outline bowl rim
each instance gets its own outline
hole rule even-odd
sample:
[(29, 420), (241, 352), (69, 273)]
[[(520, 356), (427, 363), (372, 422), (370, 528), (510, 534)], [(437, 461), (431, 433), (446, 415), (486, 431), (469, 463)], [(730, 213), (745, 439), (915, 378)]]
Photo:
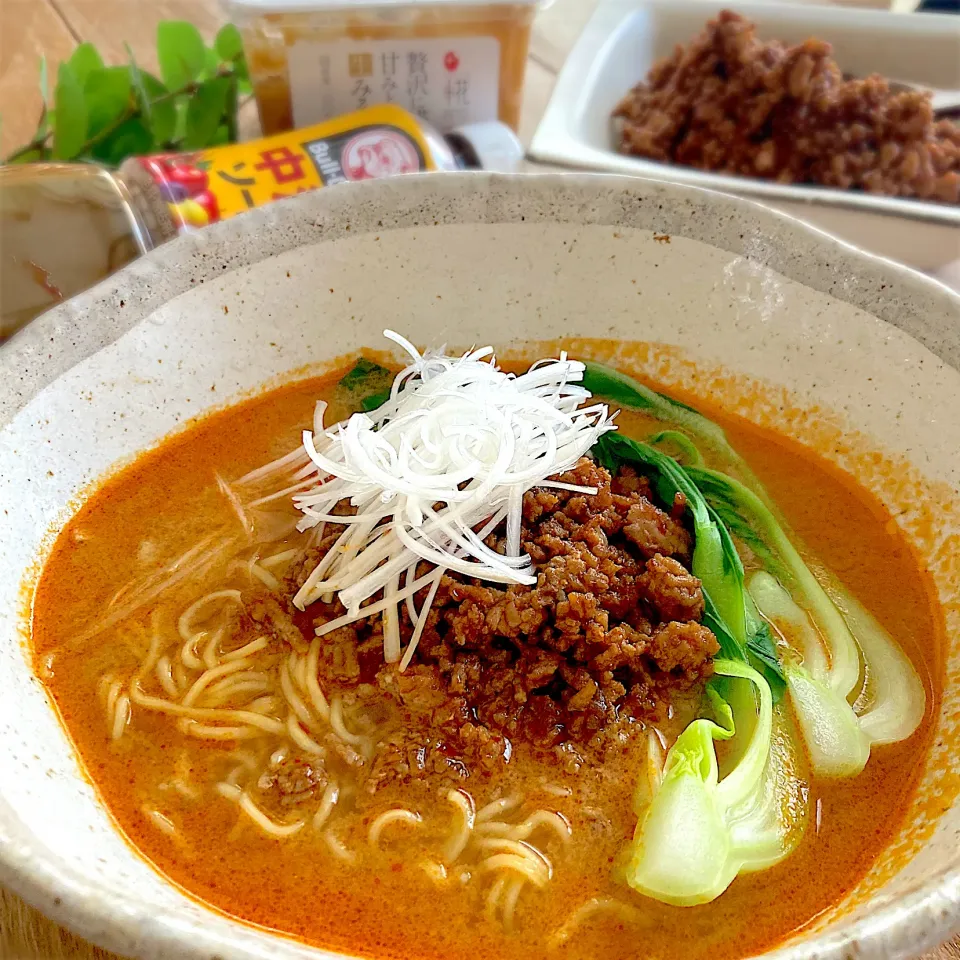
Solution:
[[(960, 317), (960, 297), (945, 285), (914, 270), (862, 250), (796, 218), (754, 201), (690, 185), (608, 174), (501, 174), (467, 172), (419, 175), (340, 186), (294, 197), (181, 237), (128, 266), (90, 290), (44, 314), (15, 335), (1, 351), (0, 428), (41, 389), (75, 365), (111, 343), (172, 298), (203, 282), (305, 245), (375, 231), (469, 223), (558, 223), (632, 226), (615, 215), (595, 219), (592, 204), (614, 195), (626, 217), (632, 200), (652, 195), (707, 212), (708, 220), (722, 213), (741, 214), (754, 221), (762, 237), (774, 236), (778, 242), (757, 245), (748, 238), (720, 247), (768, 267), (802, 284), (858, 306), (902, 328), (952, 367), (960, 369), (960, 335), (952, 334), (955, 343), (941, 342), (922, 328), (928, 310), (947, 318)], [(205, 960), (334, 956), (329, 952), (233, 919), (227, 928), (161, 915), (64, 863), (24, 826), (0, 793), (0, 881), (48, 916), (104, 948), (145, 959), (170, 955)], [(932, 946), (960, 930), (960, 867), (957, 863), (925, 878), (895, 900), (881, 896), (875, 912), (841, 929), (832, 927), (770, 951), (771, 960), (840, 960), (855, 955), (863, 960), (893, 960)], [(461, 216), (463, 196), (490, 197), (504, 194), (510, 202), (489, 202), (468, 220)], [(831, 268), (814, 281), (813, 265), (794, 253), (805, 245), (829, 260)], [(704, 236), (710, 225), (692, 218), (692, 234), (676, 228), (672, 232), (718, 246)], [(362, 204), (381, 219), (347, 234)], [(423, 211), (446, 201), (444, 216), (428, 220)], [(878, 307), (875, 285), (882, 281), (886, 293)], [(77, 326), (88, 324), (86, 337), (74, 338)], [(226, 916), (208, 907), (220, 920)]]

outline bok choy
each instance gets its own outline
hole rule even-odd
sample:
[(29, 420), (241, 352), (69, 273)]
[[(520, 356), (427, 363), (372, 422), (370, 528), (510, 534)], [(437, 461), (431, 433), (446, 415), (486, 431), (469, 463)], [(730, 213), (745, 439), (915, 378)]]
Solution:
[(799, 663), (788, 657), (784, 659), (784, 670), (794, 709), (807, 746), (813, 769), (823, 776), (849, 776), (860, 772), (869, 758), (869, 742), (860, 729), (856, 715), (846, 698), (830, 684), (830, 666), (810, 618), (773, 576), (760, 570), (750, 578), (749, 589), (759, 608), (803, 653)]
[[(717, 720), (699, 718), (688, 725), (668, 752), (660, 785), (637, 828), (629, 852), (625, 878), (633, 889), (666, 903), (685, 907), (708, 902), (719, 896), (739, 873), (765, 869), (784, 859), (792, 850), (801, 832), (791, 806), (799, 792), (779, 789), (777, 771), (784, 766), (771, 761), (774, 713), (770, 689), (762, 676), (745, 663), (721, 659), (713, 663), (716, 675), (753, 684), (757, 697), (756, 718), (739, 716), (711, 690)], [(732, 738), (746, 718), (753, 722), (749, 740), (732, 769), (721, 777), (714, 742)]]
[(812, 613), (825, 634), (830, 637), (830, 665), (828, 669), (829, 686), (843, 696), (849, 695), (857, 685), (860, 675), (860, 661), (858, 647), (843, 618), (783, 531), (777, 520), (759, 497), (745, 486), (726, 474), (702, 468), (689, 468), (688, 474), (712, 506), (736, 534), (756, 552), (770, 569)]
[[(705, 903), (720, 895), (740, 872), (763, 869), (786, 857), (804, 832), (808, 791), (798, 771), (801, 737), (812, 769), (819, 776), (852, 776), (863, 770), (873, 745), (906, 739), (919, 727), (926, 707), (925, 689), (910, 660), (877, 621), (834, 578), (814, 575), (789, 537), (767, 492), (730, 444), (722, 428), (698, 412), (606, 367), (588, 363), (583, 384), (592, 392), (639, 410), (669, 426), (642, 443), (611, 432), (599, 438), (593, 455), (612, 471), (628, 462), (648, 476), (660, 501), (671, 505), (679, 493), (685, 500), (694, 540), (691, 570), (701, 580), (705, 607), (703, 622), (716, 636), (721, 649), (707, 691), (713, 717), (702, 716), (688, 725), (667, 753), (661, 777), (648, 792), (630, 848), (626, 879), (635, 890), (673, 905)], [(730, 769), (722, 776), (716, 748), (723, 740)], [(741, 479), (708, 467), (698, 444), (718, 463)], [(792, 715), (775, 704), (787, 689)], [(750, 571), (745, 571), (737, 543), (751, 556)]]
[(618, 433), (606, 433), (592, 449), (599, 462), (613, 472), (622, 463), (634, 464), (651, 477), (658, 496), (664, 503), (672, 503), (677, 492), (683, 495), (691, 515), (694, 538), (692, 571), (701, 581), (705, 604), (704, 622), (715, 634), (724, 657), (751, 662), (761, 671), (772, 686), (775, 699), (779, 700), (784, 680), (767, 625), (758, 617), (754, 603), (745, 587), (743, 566), (735, 545), (724, 523), (707, 502), (688, 472), (673, 459), (651, 445), (632, 440)]
[(369, 412), (377, 409), (390, 398), (390, 390), (394, 376), (390, 370), (364, 357), (360, 357), (338, 383), (344, 399), (350, 407)]
[(728, 475), (702, 468), (688, 468), (687, 473), (715, 511), (759, 556), (766, 569), (753, 574), (748, 583), (749, 593), (759, 612), (783, 634), (794, 654), (783, 661), (783, 668), (798, 721), (807, 745), (814, 771), (823, 776), (849, 776), (860, 772), (868, 761), (871, 743), (905, 739), (920, 725), (926, 704), (923, 685), (911, 663), (891, 637), (842, 586), (833, 583), (834, 601), (808, 568), (770, 510), (758, 496)]
[[(740, 871), (764, 869), (787, 856), (801, 834), (806, 807), (804, 790), (791, 760), (789, 735), (773, 741), (774, 699), (783, 693), (784, 680), (766, 622), (762, 621), (745, 586), (743, 566), (730, 533), (681, 465), (654, 447), (608, 432), (593, 447), (594, 456), (612, 471), (623, 463), (633, 463), (651, 478), (659, 499), (672, 504), (677, 493), (682, 494), (690, 511), (694, 536), (692, 570), (701, 582), (705, 605), (703, 621), (716, 635), (723, 658), (713, 661), (717, 678), (707, 690), (719, 722), (704, 717), (693, 721), (682, 733), (667, 755), (661, 782), (641, 817), (631, 849), (626, 879), (634, 889), (668, 903), (688, 906), (717, 898)], [(748, 738), (732, 770), (721, 779), (714, 742), (735, 737)], [(697, 451), (690, 443), (685, 452), (692, 457)], [(778, 728), (789, 723), (778, 715)]]
[(730, 445), (722, 428), (689, 406), (657, 392), (636, 380), (616, 370), (594, 362), (586, 361), (582, 384), (592, 394), (604, 397), (623, 407), (642, 411), (659, 420), (679, 426), (731, 460), (740, 460), (739, 456)]

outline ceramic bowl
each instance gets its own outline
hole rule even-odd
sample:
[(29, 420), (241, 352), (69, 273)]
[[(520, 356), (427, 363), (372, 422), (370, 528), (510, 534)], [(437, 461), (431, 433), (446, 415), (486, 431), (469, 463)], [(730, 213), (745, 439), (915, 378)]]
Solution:
[[(603, 337), (653, 343), (633, 364), (668, 387), (684, 379), (722, 404), (808, 443), (832, 434), (829, 456), (883, 500), (928, 564), (945, 607), (950, 638), (938, 734), (917, 798), (891, 853), (882, 856), (845, 902), (768, 956), (780, 960), (906, 957), (960, 929), (960, 811), (956, 765), (960, 703), (960, 417), (960, 299), (943, 286), (753, 203), (694, 188), (620, 177), (443, 174), (335, 187), (256, 211), (171, 243), (29, 326), (0, 351), (0, 829), (0, 879), (56, 920), (120, 954), (148, 958), (307, 958), (325, 954), (230, 920), (189, 899), (152, 870), (120, 837), (75, 761), (71, 747), (26, 660), (24, 643), (30, 584), (53, 532), (92, 481), (204, 411), (364, 345), (379, 345), (386, 325), (427, 343), (516, 345), (520, 340)], [(902, 465), (896, 477), (880, 478), (867, 469), (875, 448)], [(930, 495), (942, 506), (932, 524), (918, 522), (917, 497)], [(617, 361), (617, 351), (582, 342), (577, 349)]]

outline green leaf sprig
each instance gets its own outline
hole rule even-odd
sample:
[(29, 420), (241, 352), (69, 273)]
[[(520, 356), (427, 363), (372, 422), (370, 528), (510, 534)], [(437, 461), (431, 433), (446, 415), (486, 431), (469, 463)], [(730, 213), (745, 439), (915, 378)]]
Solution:
[(364, 357), (360, 357), (352, 369), (337, 383), (344, 395), (343, 399), (350, 408), (358, 408), (365, 412), (372, 412), (390, 399), (390, 390), (395, 374), (379, 364)]
[(196, 27), (184, 21), (162, 21), (157, 28), (157, 59), (161, 69), (159, 78), (139, 67), (128, 45), (128, 64), (108, 67), (93, 44), (81, 43), (68, 60), (59, 65), (51, 101), (46, 58), (40, 63), (40, 86), (43, 104), (36, 132), (30, 142), (12, 151), (4, 163), (22, 163), (38, 161), (94, 161), (116, 166), (130, 156), (195, 149), (233, 142), (237, 139), (237, 109), (242, 97), (250, 96), (251, 87), (240, 35), (236, 27), (228, 24), (219, 31), (212, 46), (208, 48)]

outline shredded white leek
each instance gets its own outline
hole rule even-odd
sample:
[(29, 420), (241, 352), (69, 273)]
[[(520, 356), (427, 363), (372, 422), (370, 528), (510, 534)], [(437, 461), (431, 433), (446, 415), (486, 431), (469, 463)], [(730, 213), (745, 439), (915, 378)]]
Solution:
[[(387, 663), (402, 660), (398, 627), (403, 604), (414, 619), (414, 637), (418, 640), (441, 575), (446, 569), (497, 583), (535, 584), (536, 576), (520, 544), (523, 494), (534, 486), (555, 486), (591, 494), (595, 489), (547, 480), (573, 467), (603, 433), (616, 428), (605, 404), (586, 404), (592, 395), (580, 385), (585, 365), (566, 357), (541, 360), (520, 376), (500, 371), (489, 346), (456, 357), (433, 351), (422, 355), (404, 338), (387, 330), (384, 334), (410, 354), (412, 362), (396, 376), (389, 399), (377, 410), (355, 415), (327, 429), (323, 424), (324, 407), (318, 405), (313, 431), (303, 431), (303, 448), (318, 471), (315, 485), (294, 495), (294, 503), (303, 514), (298, 526), (301, 531), (326, 522), (346, 525), (343, 533), (310, 575), (293, 600), (300, 609), (320, 598), (338, 595), (348, 613), (316, 629), (318, 636), (382, 610), (384, 621), (384, 652)], [(500, 524), (505, 523), (505, 549), (499, 553), (483, 540)], [(411, 599), (416, 590), (433, 585), (419, 612)], [(333, 511), (345, 499), (357, 510), (354, 516), (340, 516)], [(403, 655), (401, 668), (411, 659)]]

